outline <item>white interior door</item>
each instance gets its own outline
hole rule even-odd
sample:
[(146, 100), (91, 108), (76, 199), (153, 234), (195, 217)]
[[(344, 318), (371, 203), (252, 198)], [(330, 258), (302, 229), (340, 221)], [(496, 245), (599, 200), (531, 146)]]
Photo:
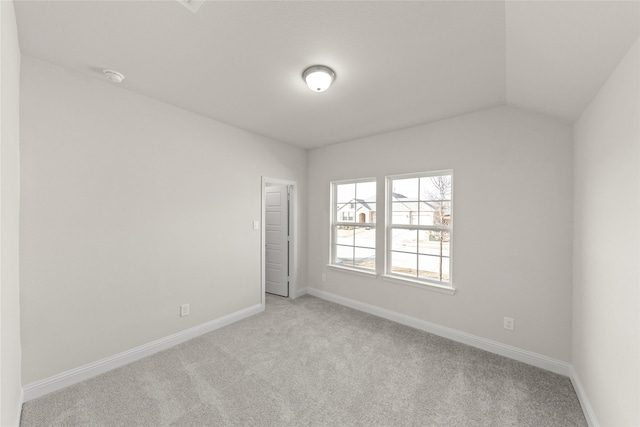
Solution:
[(286, 297), (289, 297), (289, 213), (288, 186), (284, 185), (273, 185), (265, 188), (266, 201), (265, 206), (265, 287), (266, 292)]

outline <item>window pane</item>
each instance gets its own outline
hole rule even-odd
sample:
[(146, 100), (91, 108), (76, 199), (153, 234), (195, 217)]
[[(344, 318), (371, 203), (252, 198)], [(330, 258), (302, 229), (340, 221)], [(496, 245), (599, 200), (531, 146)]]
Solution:
[(440, 256), (450, 256), (450, 243), (449, 232), (433, 231), (419, 231), (419, 253)]
[(376, 184), (375, 180), (370, 182), (362, 182), (356, 184), (356, 190), (355, 199), (366, 201), (375, 202), (376, 192)]
[(335, 261), (337, 265), (353, 266), (353, 246), (348, 246), (336, 245), (336, 259)]
[(336, 226), (336, 243), (340, 245), (347, 245), (352, 246), (354, 243), (354, 231), (353, 227), (345, 226)]
[(356, 213), (355, 212), (355, 202), (347, 202), (349, 203), (338, 204), (337, 211), (337, 221), (342, 222), (354, 222)]
[(444, 200), (448, 201), (451, 200), (451, 175), (445, 175), (441, 176), (436, 176), (420, 178), (420, 196), (421, 200), (440, 201)]
[(449, 281), (449, 258), (424, 255), (419, 255), (419, 277), (423, 278), (447, 282)]
[(375, 248), (376, 238), (375, 228), (362, 227), (358, 227), (354, 229), (355, 233), (355, 246), (369, 248)]
[(354, 266), (362, 268), (366, 268), (375, 269), (375, 249), (359, 248), (355, 248), (355, 255)]
[(450, 258), (448, 257), (443, 257), (442, 260), (442, 281), (449, 282), (450, 280)]
[(441, 280), (440, 277), (441, 265), (440, 265), (442, 258), (434, 256), (420, 255), (419, 258), (419, 277), (424, 278), (437, 280)]
[(436, 225), (451, 226), (451, 201), (429, 201), (427, 202), (420, 202), (420, 225)]
[(414, 254), (410, 254), (391, 251), (391, 272), (399, 274), (403, 274), (415, 277), (417, 276), (417, 256)]
[(392, 202), (392, 224), (418, 224), (418, 202)]
[(409, 178), (407, 179), (393, 179), (391, 182), (392, 193), (392, 198), (399, 201), (417, 201), (419, 197), (419, 178)]
[(336, 203), (341, 204), (347, 203), (351, 201), (355, 198), (355, 184), (351, 183), (347, 184), (336, 184)]
[(372, 213), (375, 215), (376, 206), (375, 202), (359, 201), (355, 203), (354, 215), (355, 213), (355, 222), (362, 223), (371, 223)]
[(391, 235), (392, 235), (391, 248), (394, 251), (402, 251), (406, 252), (417, 253), (417, 236), (418, 238), (417, 230), (393, 229)]

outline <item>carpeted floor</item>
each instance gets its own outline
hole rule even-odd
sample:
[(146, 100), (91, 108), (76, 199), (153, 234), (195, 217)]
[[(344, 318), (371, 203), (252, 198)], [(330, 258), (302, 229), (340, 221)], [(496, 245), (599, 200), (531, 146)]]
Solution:
[(426, 426), (587, 426), (570, 379), (313, 297), (305, 296), (292, 301), (268, 295), (265, 312), (100, 376), (24, 404), (21, 426)]

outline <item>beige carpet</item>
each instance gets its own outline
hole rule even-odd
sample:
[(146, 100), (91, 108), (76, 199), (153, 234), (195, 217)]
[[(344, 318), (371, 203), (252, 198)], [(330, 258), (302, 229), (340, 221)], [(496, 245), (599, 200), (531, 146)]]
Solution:
[(420, 426), (587, 426), (575, 393), (567, 378), (316, 298), (307, 296), (291, 301), (268, 295), (265, 312), (116, 370), (24, 404), (21, 426)]

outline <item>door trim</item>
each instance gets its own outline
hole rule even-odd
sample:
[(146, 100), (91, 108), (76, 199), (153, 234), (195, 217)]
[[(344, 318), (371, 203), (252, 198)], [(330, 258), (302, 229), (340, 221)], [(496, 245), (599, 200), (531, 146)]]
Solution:
[(293, 181), (262, 176), (261, 189), (261, 276), (261, 306), (265, 309), (266, 278), (265, 274), (266, 262), (266, 253), (265, 249), (266, 237), (266, 188), (268, 184), (285, 185), (289, 187), (290, 200), (289, 207), (290, 235), (289, 266), (289, 289), (288, 294), (290, 299), (295, 299), (297, 289), (298, 253), (298, 241), (297, 237), (298, 233), (297, 218), (296, 214), (297, 210), (297, 183)]

